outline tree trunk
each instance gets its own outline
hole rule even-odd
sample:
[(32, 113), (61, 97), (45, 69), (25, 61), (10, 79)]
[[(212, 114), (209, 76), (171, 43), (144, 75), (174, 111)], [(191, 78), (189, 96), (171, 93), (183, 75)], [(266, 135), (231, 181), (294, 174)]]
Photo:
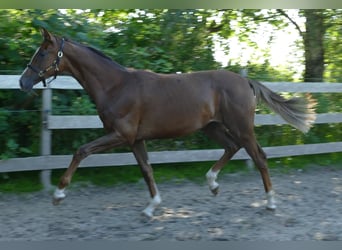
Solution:
[(305, 52), (305, 63), (304, 82), (323, 82), (324, 64), (324, 49), (323, 42), (325, 31), (324, 17), (323, 10), (305, 9), (303, 12), (306, 19), (306, 24), (305, 22), (306, 30), (303, 35)]

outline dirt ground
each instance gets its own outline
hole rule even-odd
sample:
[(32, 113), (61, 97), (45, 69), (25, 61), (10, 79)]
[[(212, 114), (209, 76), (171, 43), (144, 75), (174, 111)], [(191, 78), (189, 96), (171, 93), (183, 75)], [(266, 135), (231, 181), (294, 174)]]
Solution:
[(330, 167), (315, 167), (301, 171), (295, 170), (290, 173), (270, 172), (276, 194), (278, 209), (274, 211), (265, 210), (265, 197), (260, 176), (257, 172), (221, 175), (218, 180), (221, 189), (218, 196), (212, 196), (205, 181), (198, 183), (186, 181), (172, 181), (159, 184), (159, 188), (164, 203), (156, 210), (154, 219), (143, 218), (140, 212), (147, 205), (148, 193), (144, 183), (118, 185), (108, 188), (90, 186), (84, 187), (74, 185), (69, 188), (66, 199), (61, 205), (56, 207), (51, 204), (51, 195), (45, 192), (18, 195), (10, 194), (0, 194), (0, 241), (16, 241), (69, 240), (73, 239), (84, 240), (94, 239), (139, 241), (144, 240), (165, 240), (178, 241), (185, 240), (208, 241), (235, 241), (258, 240), (276, 241), (301, 240), (342, 240), (342, 169)]

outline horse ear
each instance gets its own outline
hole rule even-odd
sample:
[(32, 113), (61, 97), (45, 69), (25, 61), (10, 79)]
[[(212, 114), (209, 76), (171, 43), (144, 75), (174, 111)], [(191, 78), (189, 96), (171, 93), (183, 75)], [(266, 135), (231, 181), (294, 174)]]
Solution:
[(46, 29), (42, 27), (41, 29), (41, 33), (45, 41), (53, 42), (52, 41), (52, 36)]

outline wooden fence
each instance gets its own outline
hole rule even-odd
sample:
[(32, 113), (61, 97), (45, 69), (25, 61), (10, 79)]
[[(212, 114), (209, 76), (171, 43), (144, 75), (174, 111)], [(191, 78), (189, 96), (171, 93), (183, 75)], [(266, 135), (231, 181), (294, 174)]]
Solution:
[[(63, 129), (71, 129), (102, 128), (102, 124), (98, 116), (72, 115), (52, 115), (52, 93), (53, 89), (59, 89), (70, 90), (81, 89), (81, 86), (73, 79), (69, 77), (59, 77), (47, 88), (43, 88), (40, 84), (35, 87), (43, 89), (42, 116), (41, 147), (41, 156), (34, 157), (16, 158), (5, 160), (0, 160), (0, 172), (24, 171), (33, 170), (43, 170), (42, 175), (42, 181), (45, 187), (50, 186), (50, 173), (52, 169), (66, 168), (71, 160), (72, 155), (51, 155), (51, 136), (52, 130)], [(263, 147), (269, 159), (290, 156), (306, 155), (339, 152), (342, 152), (342, 141), (335, 142), (301, 145), (289, 145), (273, 147)], [(211, 150), (194, 150), (151, 152), (149, 153), (150, 163), (200, 162), (198, 161), (216, 161), (223, 153), (223, 149), (215, 149)], [(262, 82), (268, 87), (276, 92), (303, 93), (307, 92), (314, 93), (342, 93), (342, 83), (309, 83), (271, 82)], [(93, 154), (80, 163), (80, 167), (112, 166), (135, 165), (136, 161), (131, 153), (114, 153), (110, 154)], [(278, 115), (263, 115), (257, 114), (255, 120), (255, 125), (263, 125), (286, 124)], [(0, 75), (0, 89), (19, 89), (18, 80), (20, 76), (14, 75)], [(331, 123), (338, 123), (342, 122), (342, 113), (325, 113), (317, 115), (316, 124)], [(249, 159), (249, 157), (242, 148), (232, 159)]]

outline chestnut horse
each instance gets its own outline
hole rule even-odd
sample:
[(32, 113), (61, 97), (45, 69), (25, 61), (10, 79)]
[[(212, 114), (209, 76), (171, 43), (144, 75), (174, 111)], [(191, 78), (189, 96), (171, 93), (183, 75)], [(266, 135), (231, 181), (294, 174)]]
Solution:
[(254, 115), (257, 101), (261, 100), (290, 124), (303, 132), (307, 132), (315, 119), (314, 102), (310, 97), (286, 99), (270, 90), (257, 81), (244, 78), (237, 74), (224, 70), (216, 70), (179, 74), (162, 74), (141, 70), (128, 69), (113, 61), (98, 50), (52, 34), (42, 28), (43, 41), (20, 78), (21, 89), (25, 91), (31, 91), (34, 85), (51, 77), (55, 78), (59, 75), (68, 75), (74, 77), (89, 95), (96, 105), (99, 116), (107, 133), (104, 136), (82, 146), (76, 151), (68, 168), (61, 178), (53, 197), (53, 203), (57, 204), (66, 197), (64, 190), (71, 181), (73, 175), (82, 160), (93, 153), (125, 145), (130, 147), (138, 163), (151, 195), (151, 199), (147, 207), (143, 210), (143, 214), (151, 217), (156, 207), (162, 202), (153, 175), (153, 170), (148, 160), (148, 156), (145, 146), (145, 140), (160, 138), (171, 138), (186, 135), (199, 129), (225, 149), (223, 156), (213, 165), (206, 175), (210, 190), (216, 195), (220, 185), (216, 182), (217, 174), (239, 149), (243, 147), (253, 160), (261, 175), (267, 198), (267, 208), (272, 209), (276, 208), (272, 186), (268, 171), (266, 156), (256, 139), (254, 132)]

